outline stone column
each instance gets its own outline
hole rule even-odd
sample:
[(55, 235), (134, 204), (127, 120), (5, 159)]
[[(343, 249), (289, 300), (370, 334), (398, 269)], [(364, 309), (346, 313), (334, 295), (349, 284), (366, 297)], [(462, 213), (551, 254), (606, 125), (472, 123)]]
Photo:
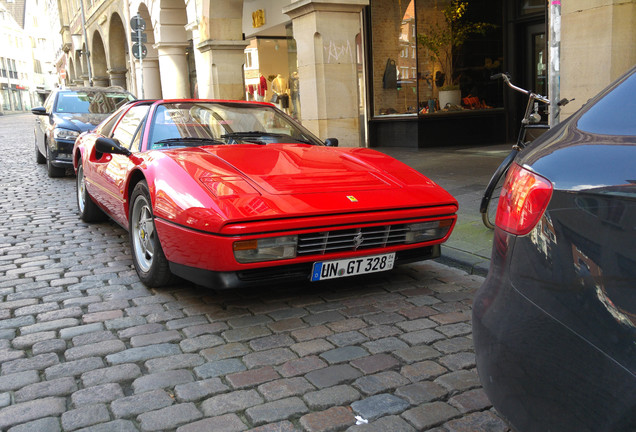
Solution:
[(123, 68), (114, 68), (108, 70), (110, 78), (110, 86), (119, 86), (127, 89), (126, 77), (127, 69)]
[(110, 80), (109, 76), (94, 76), (93, 79), (93, 85), (96, 87), (106, 87), (110, 86)]
[(147, 57), (143, 59), (143, 87), (144, 89), (143, 94), (141, 90), (142, 81), (139, 74), (139, 61), (136, 59), (137, 83), (137, 97), (142, 99), (142, 93), (144, 99), (161, 99), (162, 97), (161, 79), (159, 69), (159, 61), (157, 57)]
[(198, 44), (197, 48), (200, 52), (201, 61), (197, 65), (197, 75), (200, 98), (241, 100), (245, 98), (243, 74), (243, 66), (245, 59), (244, 51), (247, 45), (246, 41), (226, 40), (222, 41), (214, 40), (207, 40)]
[(298, 67), (300, 90), (300, 104), (302, 108), (302, 123), (322, 139), (333, 137), (339, 139), (341, 146), (360, 147), (358, 77), (357, 79), (356, 35), (361, 32), (361, 10), (369, 4), (369, 0), (299, 0), (282, 9), (292, 19), (294, 36), (297, 45)]
[(577, 99), (561, 109), (561, 122), (573, 113), (588, 100), (625, 72), (636, 63), (636, 2), (632, 1), (621, 2), (594, 0), (583, 2), (561, 2), (561, 32), (560, 93), (561, 97)]
[[(155, 45), (158, 52), (158, 60), (163, 98), (167, 99), (174, 98), (190, 98), (189, 84), (188, 67), (185, 51), (187, 44), (166, 44), (160, 43)], [(144, 60), (144, 70), (146, 69)]]

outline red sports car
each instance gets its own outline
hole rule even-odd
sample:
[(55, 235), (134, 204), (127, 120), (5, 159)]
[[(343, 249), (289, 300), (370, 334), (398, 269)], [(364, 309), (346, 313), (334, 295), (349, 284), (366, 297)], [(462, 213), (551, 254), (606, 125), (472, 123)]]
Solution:
[(457, 201), (437, 184), (395, 159), (367, 148), (337, 148), (337, 139), (320, 140), (272, 104), (235, 101), (192, 100), (135, 101), (124, 106), (93, 130), (78, 137), (73, 150), (73, 162), (77, 177), (77, 198), (80, 217), (87, 222), (103, 220), (106, 215), (129, 231), (134, 266), (142, 282), (151, 288), (172, 282), (173, 274), (201, 285), (219, 289), (301, 279), (315, 281), (389, 270), (399, 263), (434, 258), (440, 255), (440, 244), (448, 238), (456, 221)]

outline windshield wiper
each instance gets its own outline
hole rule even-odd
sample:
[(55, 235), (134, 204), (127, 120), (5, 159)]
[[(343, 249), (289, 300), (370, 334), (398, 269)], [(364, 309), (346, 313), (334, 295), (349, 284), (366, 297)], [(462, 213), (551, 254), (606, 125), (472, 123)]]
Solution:
[(184, 142), (208, 143), (221, 144), (225, 144), (224, 141), (213, 138), (191, 137), (182, 137), (180, 138), (173, 138), (163, 139), (155, 142), (154, 144), (168, 144), (170, 147), (170, 144)]
[[(265, 136), (275, 137), (282, 138), (286, 138), (295, 142), (308, 144), (313, 145), (316, 144), (308, 140), (304, 139), (297, 138), (287, 134), (271, 132), (263, 131), (244, 131), (242, 132), (234, 132), (221, 135), (222, 138), (247, 138)], [(260, 144), (263, 141), (253, 141)]]

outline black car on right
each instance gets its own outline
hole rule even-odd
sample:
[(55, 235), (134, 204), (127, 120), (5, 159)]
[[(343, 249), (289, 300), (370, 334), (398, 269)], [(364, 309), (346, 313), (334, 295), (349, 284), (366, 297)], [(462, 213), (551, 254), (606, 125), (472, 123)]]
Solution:
[(636, 432), (636, 71), (636, 66), (568, 118), (521, 152), (509, 171), (498, 206), (489, 274), (475, 297), (473, 308), (473, 334), (478, 372), (485, 391), (496, 409), (517, 431)]

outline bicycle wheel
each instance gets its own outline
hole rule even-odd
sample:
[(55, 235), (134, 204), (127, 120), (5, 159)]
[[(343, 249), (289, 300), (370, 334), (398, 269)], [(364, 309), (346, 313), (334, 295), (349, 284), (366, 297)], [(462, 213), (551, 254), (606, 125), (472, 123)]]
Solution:
[(487, 186), (481, 201), (480, 212), (482, 215), (482, 220), (485, 226), (490, 229), (494, 229), (495, 225), (496, 213), (497, 208), (501, 191), (508, 169), (514, 160), (519, 151), (513, 149), (497, 169), (491, 178)]

